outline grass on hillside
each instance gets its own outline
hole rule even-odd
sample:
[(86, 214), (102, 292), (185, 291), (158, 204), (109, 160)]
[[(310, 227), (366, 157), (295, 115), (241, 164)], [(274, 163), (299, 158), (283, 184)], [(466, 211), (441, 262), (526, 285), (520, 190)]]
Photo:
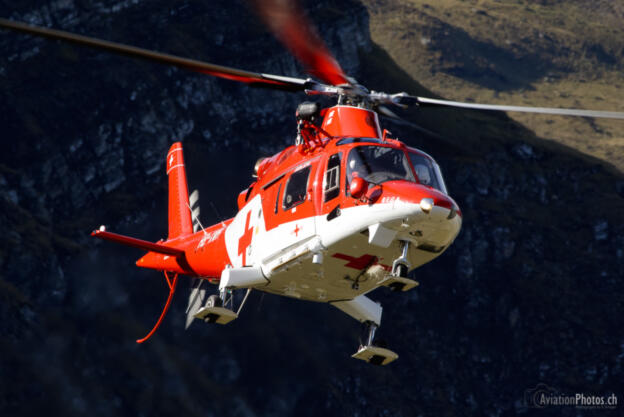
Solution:
[[(521, 0), (496, 1), (492, 0), (389, 0), (383, 1), (363, 0), (371, 15), (370, 26), (372, 38), (411, 76), (436, 93), (450, 99), (490, 103), (554, 107), (573, 107), (624, 112), (624, 4), (583, 0), (542, 2), (543, 4)], [(614, 120), (544, 116), (510, 113), (510, 117), (525, 125), (539, 136), (557, 141), (603, 160), (624, 172), (624, 121)]]

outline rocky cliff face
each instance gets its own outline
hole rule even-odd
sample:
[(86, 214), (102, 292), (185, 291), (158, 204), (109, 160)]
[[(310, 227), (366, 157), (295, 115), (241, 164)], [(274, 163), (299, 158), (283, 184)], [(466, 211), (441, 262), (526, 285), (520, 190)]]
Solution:
[[(207, 225), (235, 212), (235, 195), (248, 184), (253, 162), (294, 140), (294, 108), (304, 97), (248, 88), (234, 83), (43, 40), (5, 33), (0, 38), (0, 121), (3, 127), (0, 161), (0, 265), (0, 410), (3, 415), (59, 414), (64, 415), (311, 415), (517, 415), (528, 411), (523, 394), (541, 381), (565, 393), (605, 394), (619, 389), (624, 372), (624, 341), (621, 330), (624, 265), (624, 178), (569, 150), (549, 144), (505, 117), (453, 111), (423, 110), (413, 118), (446, 138), (438, 141), (401, 126), (389, 126), (407, 142), (433, 154), (443, 167), (450, 191), (465, 212), (464, 228), (455, 244), (439, 259), (413, 273), (422, 285), (408, 294), (374, 293), (385, 307), (381, 334), (402, 357), (387, 368), (370, 367), (347, 358), (357, 346), (358, 324), (331, 307), (256, 294), (239, 320), (224, 328), (195, 323), (187, 332), (183, 331), (184, 286), (159, 334), (144, 347), (133, 342), (151, 326), (163, 303), (166, 289), (155, 272), (138, 270), (132, 263), (141, 253), (90, 241), (88, 232), (103, 222), (113, 230), (155, 240), (166, 234), (166, 185), (163, 158), (172, 140), (184, 141), (191, 188), (201, 188), (202, 221)], [(30, 1), (0, 3), (3, 16), (255, 71), (298, 76), (301, 69), (240, 2), (168, 2), (61, 0), (40, 5)], [(329, 0), (307, 5), (322, 34), (347, 71), (375, 90), (424, 92), (369, 39), (367, 11), (357, 2)], [(545, 412), (577, 414), (580, 410), (553, 408)]]

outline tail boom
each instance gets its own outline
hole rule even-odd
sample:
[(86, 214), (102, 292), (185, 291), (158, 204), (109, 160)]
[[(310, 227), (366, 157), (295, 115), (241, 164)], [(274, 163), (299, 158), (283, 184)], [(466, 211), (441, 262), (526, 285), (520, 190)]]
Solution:
[[(218, 280), (221, 275), (221, 271), (231, 262), (228, 256), (225, 243), (225, 230), (233, 219), (229, 219), (190, 235), (178, 238), (171, 242), (177, 248), (183, 248), (184, 256), (173, 256), (157, 251), (151, 251), (137, 261), (136, 265), (140, 267), (175, 272), (190, 276), (210, 277)], [(165, 244), (170, 244), (168, 240)]]
[[(204, 230), (194, 232), (191, 209), (199, 200), (196, 192), (190, 202), (181, 143), (176, 141), (171, 147), (167, 155), (166, 163), (169, 180), (168, 217), (168, 240), (155, 243), (106, 231), (103, 227), (92, 232), (91, 236), (147, 251), (149, 252), (136, 261), (136, 266), (163, 271), (169, 288), (169, 294), (161, 315), (152, 329), (144, 338), (137, 340), (137, 343), (142, 343), (150, 338), (160, 325), (171, 304), (172, 298), (176, 288), (179, 274), (204, 278), (210, 281), (220, 278), (222, 270), (230, 263), (225, 244), (225, 231), (233, 219), (223, 221)], [(199, 227), (199, 210), (198, 206), (193, 214)]]

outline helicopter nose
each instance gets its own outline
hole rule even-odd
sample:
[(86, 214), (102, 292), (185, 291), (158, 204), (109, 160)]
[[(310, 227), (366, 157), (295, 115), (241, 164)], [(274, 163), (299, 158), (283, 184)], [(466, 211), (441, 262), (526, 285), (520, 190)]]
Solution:
[(395, 206), (406, 204), (415, 206), (419, 212), (434, 220), (452, 219), (454, 217), (463, 215), (455, 201), (447, 195), (430, 187), (424, 185), (406, 181), (390, 181), (383, 184), (381, 193), (378, 197), (380, 202), (393, 202)]
[[(425, 252), (430, 253), (425, 256), (434, 256), (444, 250), (455, 238), (459, 232), (462, 222), (462, 214), (458, 206), (452, 198), (441, 192), (425, 185), (400, 180), (398, 181), (387, 181), (369, 191), (369, 200), (374, 204), (379, 203), (388, 219), (380, 224), (390, 233), (394, 232), (393, 236), (394, 240), (411, 242), (421, 255)], [(376, 237), (375, 228), (369, 229), (369, 243), (374, 243)], [(373, 193), (376, 193), (376, 200), (372, 202)]]

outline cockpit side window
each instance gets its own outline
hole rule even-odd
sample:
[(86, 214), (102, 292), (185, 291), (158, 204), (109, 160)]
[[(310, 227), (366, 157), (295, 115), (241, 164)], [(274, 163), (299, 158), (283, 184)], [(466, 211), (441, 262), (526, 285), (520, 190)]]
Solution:
[(422, 155), (414, 152), (409, 152), (410, 159), (417, 177), (417, 181), (421, 184), (434, 188), (445, 193), (446, 191), (441, 175), (434, 162)]
[(327, 169), (324, 180), (324, 202), (327, 202), (338, 196), (340, 191), (340, 173), (341, 153), (337, 153), (331, 156), (328, 160)]
[(305, 201), (307, 193), (307, 185), (311, 167), (309, 166), (292, 173), (286, 185), (284, 192), (283, 205), (283, 209), (287, 210)]

